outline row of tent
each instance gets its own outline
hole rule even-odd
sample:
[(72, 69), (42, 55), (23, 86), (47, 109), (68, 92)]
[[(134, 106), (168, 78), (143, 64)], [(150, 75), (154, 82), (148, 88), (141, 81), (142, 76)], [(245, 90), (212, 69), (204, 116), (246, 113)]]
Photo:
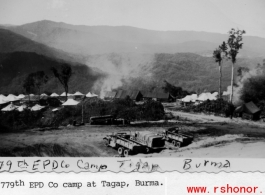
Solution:
[[(20, 106), (14, 105), (12, 101), (10, 104), (5, 107), (1, 109), (1, 111), (6, 112), (16, 110), (21, 112), (26, 109), (30, 109), (32, 111), (38, 111), (44, 108), (46, 107), (44, 106), (40, 106), (42, 105), (37, 104), (32, 107), (31, 108), (24, 104)], [(67, 101), (62, 104), (62, 106), (75, 106), (80, 103), (79, 102), (73, 99), (68, 99)], [(52, 110), (55, 111), (57, 110)]]
[(218, 95), (218, 92), (211, 93), (207, 92), (208, 93), (203, 93), (198, 96), (197, 94), (188, 95), (185, 97), (181, 99), (181, 101), (186, 103), (189, 102), (203, 101), (210, 100), (216, 100)]
[[(3, 96), (5, 95), (0, 94), (0, 104), (5, 104), (9, 102), (13, 102), (28, 98), (28, 95), (26, 95), (21, 94), (17, 96), (12, 94), (7, 95), (9, 96)], [(77, 92), (73, 94), (68, 94), (68, 96), (85, 96), (90, 98), (93, 97), (97, 97), (99, 96), (95, 94), (90, 92), (86, 94), (87, 95), (80, 93), (82, 92)], [(57, 93), (53, 93), (49, 96), (52, 97), (65, 97), (66, 95), (66, 94), (64, 91), (61, 95), (55, 94)], [(39, 96), (41, 97), (47, 97), (48, 95), (44, 93)], [(34, 97), (36, 96), (34, 94), (30, 94), (29, 96), (33, 98)]]
[(143, 99), (150, 99), (162, 101), (170, 101), (174, 100), (174, 98), (170, 93), (162, 91), (161, 89), (161, 91), (147, 92), (134, 90), (130, 91), (123, 90), (120, 90), (116, 91), (107, 91), (104, 96), (104, 99), (125, 99), (126, 97), (130, 97), (130, 99), (137, 101), (139, 101)]
[[(80, 96), (93, 97), (97, 97), (99, 96), (93, 93), (89, 92), (86, 94), (84, 94), (78, 91), (79, 92), (73, 93), (75, 94), (68, 93), (67, 96)], [(49, 96), (54, 97), (59, 97), (60, 96), (65, 97), (66, 95), (66, 93), (64, 92), (60, 95), (56, 94), (58, 93), (53, 93)]]
[(10, 111), (17, 110), (21, 112), (25, 109), (27, 109), (27, 108), (31, 110), (32, 111), (38, 111), (44, 108), (46, 106), (41, 106), (37, 104), (30, 108), (23, 104), (24, 105), (18, 106), (14, 105), (11, 101), (11, 103), (2, 109), (0, 110), (4, 112), (8, 111), (6, 112)]

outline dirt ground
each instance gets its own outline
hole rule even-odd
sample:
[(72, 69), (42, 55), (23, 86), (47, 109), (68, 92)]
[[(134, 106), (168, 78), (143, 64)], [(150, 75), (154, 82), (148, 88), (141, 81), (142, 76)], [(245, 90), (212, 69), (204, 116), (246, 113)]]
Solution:
[(87, 157), (110, 157), (117, 156), (117, 151), (110, 147), (105, 146), (104, 137), (109, 134), (117, 132), (153, 131), (159, 133), (171, 126), (180, 126), (183, 130), (194, 134), (194, 141), (189, 145), (178, 149), (167, 143), (165, 149), (157, 153), (141, 154), (134, 155), (134, 157), (142, 156), (143, 157), (215, 157), (256, 158), (265, 158), (265, 152), (263, 152), (265, 146), (265, 123), (256, 123), (249, 121), (241, 121), (238, 119), (230, 119), (206, 115), (193, 114), (178, 112), (173, 112), (174, 115), (181, 118), (177, 121), (173, 121), (170, 123), (151, 123), (146, 125), (140, 124), (128, 126), (95, 126), (89, 125), (77, 127), (61, 127), (55, 130), (46, 130), (36, 129), (15, 133), (10, 133), (0, 134), (0, 156), (55, 156), (76, 157), (80, 156)]

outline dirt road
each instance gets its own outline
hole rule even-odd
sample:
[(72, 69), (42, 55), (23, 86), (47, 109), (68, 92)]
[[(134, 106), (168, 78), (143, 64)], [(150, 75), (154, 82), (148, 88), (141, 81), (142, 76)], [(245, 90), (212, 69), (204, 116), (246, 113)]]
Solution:
[(263, 151), (265, 147), (265, 129), (255, 125), (243, 123), (227, 121), (231, 119), (214, 120), (212, 116), (208, 117), (183, 113), (174, 113), (182, 118), (174, 124), (156, 124), (119, 127), (115, 126), (92, 126), (88, 125), (79, 127), (62, 127), (57, 130), (42, 131), (38, 130), (28, 130), (23, 132), (0, 134), (0, 156), (67, 156), (75, 157), (79, 156), (90, 157), (112, 157), (117, 155), (117, 151), (104, 145), (103, 136), (119, 131), (129, 132), (142, 131), (147, 131), (160, 132), (167, 128), (162, 126), (171, 126), (173, 125), (182, 126), (185, 130), (194, 134), (194, 139), (193, 143), (185, 147), (178, 149), (174, 148), (171, 144), (166, 144), (167, 148), (159, 153), (139, 154), (134, 156), (159, 157), (243, 157), (264, 158), (265, 154)]

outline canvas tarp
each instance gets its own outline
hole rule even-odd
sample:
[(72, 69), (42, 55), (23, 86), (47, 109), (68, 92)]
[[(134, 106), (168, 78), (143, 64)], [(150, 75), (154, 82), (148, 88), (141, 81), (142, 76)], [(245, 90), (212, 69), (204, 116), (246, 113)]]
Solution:
[(61, 105), (66, 106), (74, 106), (78, 104), (79, 104), (79, 102), (73, 99), (69, 99)]

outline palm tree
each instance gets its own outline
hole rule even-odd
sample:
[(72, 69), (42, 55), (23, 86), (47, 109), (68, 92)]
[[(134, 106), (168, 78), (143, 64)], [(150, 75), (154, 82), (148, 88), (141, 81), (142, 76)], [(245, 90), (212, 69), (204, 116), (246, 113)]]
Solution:
[(221, 91), (222, 86), (221, 85), (222, 81), (221, 83), (222, 77), (222, 62), (225, 56), (227, 56), (227, 45), (224, 41), (215, 51), (214, 49), (213, 56), (213, 57), (218, 64), (219, 66), (219, 75), (220, 73), (219, 80), (219, 98), (223, 97), (222, 96)]
[(243, 30), (236, 30), (232, 28), (229, 32), (229, 36), (227, 44), (228, 44), (230, 50), (229, 50), (227, 54), (228, 54), (228, 58), (231, 59), (232, 63), (231, 80), (231, 87), (230, 102), (232, 103), (233, 96), (233, 92), (234, 76), (234, 64), (236, 63), (236, 59), (238, 52), (239, 54), (239, 49), (242, 49), (243, 43), (241, 43), (243, 39), (242, 37), (246, 32)]

